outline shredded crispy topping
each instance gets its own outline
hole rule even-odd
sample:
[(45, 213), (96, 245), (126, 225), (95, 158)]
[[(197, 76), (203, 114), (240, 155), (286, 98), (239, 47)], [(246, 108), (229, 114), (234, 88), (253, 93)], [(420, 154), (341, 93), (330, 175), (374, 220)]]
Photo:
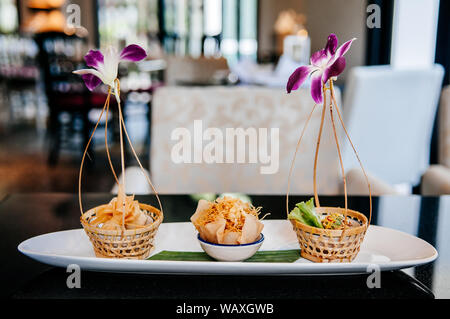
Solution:
[(256, 216), (257, 218), (260, 213), (261, 207), (254, 208), (256, 207), (239, 199), (230, 197), (225, 197), (223, 198), (219, 198), (214, 201), (209, 203), (209, 208), (207, 209), (207, 213), (202, 215), (196, 222), (196, 226), (203, 226), (209, 223), (216, 221), (217, 219), (224, 218), (226, 222), (225, 230), (232, 231), (236, 231), (241, 232), (245, 221), (245, 217), (244, 213)]

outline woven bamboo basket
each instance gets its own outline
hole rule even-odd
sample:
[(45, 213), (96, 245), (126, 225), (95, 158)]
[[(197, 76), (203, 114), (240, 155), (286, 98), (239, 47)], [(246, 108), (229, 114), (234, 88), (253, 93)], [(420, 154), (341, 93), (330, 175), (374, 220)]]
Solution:
[[(291, 220), (299, 242), (301, 250), (301, 256), (314, 262), (351, 262), (357, 255), (360, 249), (361, 243), (363, 242), (368, 226), (368, 220), (365, 215), (353, 210), (347, 209), (347, 219), (353, 225), (342, 230), (330, 230), (313, 227), (306, 225), (295, 220)], [(319, 207), (315, 210), (321, 218), (329, 214), (336, 213), (345, 214), (345, 209), (333, 207)]]
[[(312, 227), (293, 219), (290, 220), (296, 233), (300, 246), (302, 257), (309, 260), (322, 263), (329, 262), (351, 262), (358, 254), (371, 220), (372, 212), (372, 198), (370, 182), (355, 147), (352, 142), (348, 133), (336, 102), (333, 86), (333, 81), (330, 77), (328, 88), (323, 83), (323, 104), (320, 127), (315, 151), (313, 179), (315, 210), (321, 220), (326, 215), (335, 213), (342, 214), (345, 220), (349, 225), (345, 223), (343, 229), (335, 230)], [(317, 189), (317, 163), (321, 138), (325, 115), (328, 107), (340, 164), (344, 190), (344, 194), (345, 208), (331, 207), (321, 207)], [(347, 190), (344, 166), (340, 150), (340, 145), (335, 125), (333, 112), (336, 112), (349, 142), (359, 163), (365, 178), (368, 187), (369, 199), (369, 219), (361, 213), (348, 208)], [(306, 122), (298, 141), (290, 168), (288, 180), (288, 187), (286, 195), (286, 212), (289, 219), (289, 193), (292, 174), (296, 157), (301, 144), (302, 139), (315, 109), (317, 103), (313, 108)], [(327, 92), (330, 92), (329, 104), (327, 104)]]
[(152, 206), (145, 204), (139, 204), (140, 208), (148, 214), (152, 218), (153, 222), (143, 228), (121, 231), (123, 230), (105, 230), (89, 223), (96, 218), (96, 208), (92, 208), (83, 214), (80, 219), (83, 227), (93, 246), (96, 257), (109, 258), (144, 259), (148, 257), (154, 246), (154, 238), (163, 219), (163, 215), (160, 210)]
[[(143, 259), (148, 257), (154, 246), (154, 238), (160, 225), (163, 220), (163, 210), (161, 202), (157, 192), (141, 163), (132, 144), (123, 119), (120, 100), (120, 81), (116, 78), (114, 82), (114, 88), (109, 87), (107, 96), (104, 107), (92, 132), (83, 154), (80, 166), (78, 185), (78, 196), (81, 215), (80, 219), (81, 223), (93, 246), (96, 257), (111, 258)], [(108, 117), (110, 98), (113, 93), (116, 98), (119, 113), (120, 143), (122, 174), (122, 185), (125, 190), (125, 175), (124, 144), (122, 134), (123, 130), (134, 156), (148, 183), (154, 192), (158, 202), (160, 209), (154, 207), (146, 204), (139, 203), (139, 208), (147, 214), (153, 221), (147, 225), (134, 229), (126, 229), (125, 218), (119, 230), (106, 230), (91, 223), (96, 219), (98, 209), (109, 205), (101, 205), (84, 212), (82, 202), (81, 190), (83, 166), (87, 152), (95, 132), (105, 111), (107, 119)], [(121, 185), (111, 161), (107, 138), (107, 127), (108, 121), (106, 121), (105, 128), (105, 144), (107, 156), (112, 173), (116, 181), (117, 185)]]

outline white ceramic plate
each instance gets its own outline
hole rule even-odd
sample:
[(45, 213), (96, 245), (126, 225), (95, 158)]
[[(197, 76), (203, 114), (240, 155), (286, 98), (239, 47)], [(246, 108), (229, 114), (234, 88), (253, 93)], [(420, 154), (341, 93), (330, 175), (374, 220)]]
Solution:
[[(373, 270), (373, 264), (378, 265), (381, 270), (391, 270), (411, 267), (431, 262), (437, 258), (438, 254), (434, 247), (417, 237), (398, 231), (378, 226), (370, 226), (360, 252), (354, 261), (350, 263), (313, 263), (302, 258), (293, 263), (210, 262), (162, 261), (112, 259), (96, 258), (91, 244), (83, 229), (70, 230), (46, 234), (31, 238), (21, 243), (17, 248), (24, 254), (43, 263), (59, 267), (66, 267), (70, 264), (77, 264), (84, 270), (111, 272), (150, 273), (191, 274), (268, 274), (272, 275), (293, 274), (297, 275), (314, 274), (363, 273)], [(164, 250), (181, 251), (202, 251), (197, 239), (195, 229), (191, 223), (162, 223), (159, 229), (155, 241), (155, 248), (152, 255)], [(290, 222), (283, 220), (269, 220), (264, 222), (265, 226), (264, 230), (265, 240), (260, 250), (270, 250), (299, 249), (299, 244)]]

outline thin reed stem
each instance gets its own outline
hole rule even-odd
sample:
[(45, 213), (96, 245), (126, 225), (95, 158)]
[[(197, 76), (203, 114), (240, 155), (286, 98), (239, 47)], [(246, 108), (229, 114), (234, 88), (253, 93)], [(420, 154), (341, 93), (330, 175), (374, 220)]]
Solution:
[(125, 135), (131, 148), (132, 152), (146, 179), (155, 194), (156, 197), (162, 213), (163, 213), (163, 210), (161, 202), (158, 194), (154, 186), (149, 177), (146, 173), (136, 152), (132, 144), (131, 140), (129, 136), (124, 122), (123, 117), (122, 117), (121, 121)]
[[(108, 123), (109, 113), (110, 99), (110, 95), (108, 95), (107, 100), (106, 116), (105, 129), (105, 144), (108, 161), (113, 175), (117, 185), (119, 185), (119, 181), (113, 166), (109, 150), (108, 141)], [(109, 91), (111, 90), (110, 88)]]
[[(133, 154), (137, 161), (144, 175), (156, 196), (161, 212), (163, 212), (161, 201), (157, 192), (150, 179), (145, 172), (145, 170), (142, 165), (132, 144), (126, 128), (122, 113), (120, 97), (120, 83), (117, 78), (115, 81), (114, 95), (118, 104), (119, 118), (120, 144), (121, 156), (122, 182), (124, 193), (122, 217), (122, 230), (125, 231), (125, 209), (126, 203), (125, 172), (124, 149), (123, 132), (125, 134), (132, 150)], [(84, 215), (81, 197), (81, 185), (83, 168), (88, 149), (93, 137), (102, 117), (106, 110), (105, 139), (105, 143), (107, 155), (110, 167), (116, 182), (120, 186), (119, 180), (113, 166), (109, 150), (107, 135), (108, 119), (110, 99), (112, 92), (111, 86), (108, 91), (108, 95), (98, 120), (92, 132), (83, 154), (80, 166), (78, 191), (79, 203), (81, 215)]]
[(81, 162), (79, 171), (78, 186), (78, 196), (79, 204), (81, 215), (83, 215), (83, 209), (81, 195), (82, 174), (83, 170), (84, 163), (87, 152), (88, 149), (91, 143), (93, 137), (102, 117), (105, 110), (107, 106), (107, 103), (109, 99), (111, 93), (109, 90), (108, 95), (107, 100), (106, 100), (100, 115), (95, 126), (91, 134), (87, 144), (84, 150)]
[(356, 157), (363, 172), (366, 182), (368, 186), (369, 194), (369, 220), (368, 224), (370, 224), (372, 216), (372, 197), (371, 186), (366, 172), (360, 159), (356, 149), (350, 137), (345, 125), (335, 98), (334, 92), (332, 90), (331, 93), (331, 97), (332, 99), (337, 113), (341, 124), (343, 128), (347, 138), (351, 146)]
[(316, 207), (320, 207), (320, 204), (317, 191), (317, 168), (318, 156), (321, 138), (322, 133), (326, 108), (326, 89), (324, 84), (323, 86), (323, 107), (322, 111), (321, 120), (319, 131), (316, 148), (314, 161), (313, 180), (314, 195)]
[[(345, 216), (344, 221), (344, 229), (346, 228), (347, 216), (348, 203), (347, 192), (347, 188), (345, 172), (342, 157), (336, 128), (333, 113), (333, 100), (331, 97), (329, 107), (330, 111), (330, 115), (333, 131), (337, 149), (340, 165), (343, 182), (344, 188), (345, 213), (344, 216)], [(334, 91), (333, 82), (330, 78), (329, 82), (331, 95), (334, 95)]]
[(300, 145), (307, 127), (309, 123), (317, 104), (314, 104), (314, 105), (306, 121), (301, 134), (298, 140), (294, 154), (294, 156), (290, 166), (289, 174), (288, 179), (288, 184), (286, 196), (286, 211), (288, 216), (289, 214), (289, 195), (291, 182), (291, 178), (296, 158)]
[(118, 106), (119, 118), (119, 123), (120, 145), (121, 162), (122, 178), (122, 184), (124, 191), (124, 196), (122, 204), (123, 209), (122, 214), (122, 225), (123, 231), (125, 227), (126, 193), (125, 171), (124, 148), (123, 138), (122, 125), (122, 117), (123, 117), (122, 113), (120, 97), (120, 82), (116, 77), (115, 84), (115, 95)]

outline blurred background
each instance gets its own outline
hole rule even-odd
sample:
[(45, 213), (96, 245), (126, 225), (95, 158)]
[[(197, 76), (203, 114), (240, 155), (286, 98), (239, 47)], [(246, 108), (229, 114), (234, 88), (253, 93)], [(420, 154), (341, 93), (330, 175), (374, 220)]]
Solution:
[[(429, 0), (101, 0), (0, 0), (0, 198), (8, 193), (25, 192), (76, 192), (81, 155), (106, 98), (106, 88), (101, 86), (91, 93), (79, 77), (70, 72), (85, 67), (84, 56), (88, 50), (113, 45), (119, 48), (132, 43), (140, 44), (148, 53), (147, 59), (136, 64), (121, 63), (119, 71), (125, 120), (133, 143), (159, 191), (163, 193), (228, 192), (282, 194), (286, 191), (288, 171), (299, 135), (313, 106), (307, 81), (301, 89), (287, 96), (284, 86), (290, 74), (298, 67), (309, 63), (311, 54), (324, 47), (329, 33), (336, 33), (341, 44), (352, 38), (357, 38), (347, 56), (347, 68), (337, 81), (337, 98), (345, 123), (373, 184), (374, 194), (399, 194), (420, 193), (428, 195), (450, 194), (450, 9), (448, 1)], [(275, 175), (260, 175), (259, 164), (178, 164), (171, 162), (172, 132), (177, 126), (192, 129), (194, 120), (200, 120), (205, 127), (280, 128), (279, 169)], [(114, 181), (108, 167), (105, 150), (105, 127), (114, 165), (120, 168), (119, 133), (116, 108), (114, 104), (110, 116), (102, 119), (89, 152), (84, 187), (87, 192), (113, 192)], [(312, 169), (314, 148), (321, 112), (315, 112), (297, 159), (292, 193), (312, 194)], [(331, 132), (326, 124), (320, 157), (319, 189), (322, 194), (341, 194), (342, 188), (337, 152)], [(367, 189), (351, 148), (341, 127), (339, 132), (351, 194), (367, 194)], [(150, 191), (128, 147), (126, 161), (129, 192), (146, 194)]]

